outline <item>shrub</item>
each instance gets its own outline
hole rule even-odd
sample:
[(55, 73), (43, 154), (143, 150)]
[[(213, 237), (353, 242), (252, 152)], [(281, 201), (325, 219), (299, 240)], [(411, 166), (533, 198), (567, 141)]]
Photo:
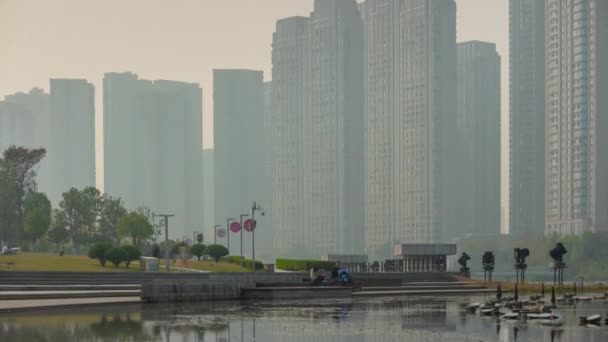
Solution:
[[(247, 269), (251, 269), (252, 264), (252, 260), (251, 259), (247, 259), (239, 256), (228, 256), (221, 258), (221, 261), (229, 263), (238, 265), (242, 265), (243, 268)], [(262, 270), (264, 269), (264, 265), (261, 261), (257, 260), (256, 260), (255, 264), (256, 270)]]
[(183, 251), (187, 254), (190, 254), (190, 248), (187, 243), (183, 242), (179, 242), (172, 247), (171, 254), (173, 258), (175, 258), (179, 256), (180, 250), (185, 250)]
[(134, 246), (130, 245), (126, 245), (121, 247), (125, 252), (127, 257), (124, 261), (125, 261), (127, 269), (129, 266), (132, 261), (139, 260), (142, 254), (141, 251)]
[(105, 267), (105, 262), (106, 264), (107, 259), (105, 256), (107, 251), (113, 248), (112, 244), (108, 243), (94, 243), (90, 248), (88, 252), (89, 259), (90, 258), (99, 260), (100, 263), (102, 267)]
[(317, 260), (306, 260), (284, 259), (276, 259), (276, 268), (279, 269), (291, 271), (308, 271), (312, 268), (316, 268), (321, 269), (330, 270), (334, 267), (335, 263), (333, 262)]
[(225, 256), (229, 254), (228, 250), (225, 246), (214, 244), (206, 247), (205, 252), (205, 254), (209, 255), (211, 257), (217, 262), (220, 258)]
[(199, 261), (200, 259), (205, 252), (206, 246), (202, 244), (194, 244), (191, 248), (191, 253), (195, 256), (196, 256)]
[(115, 247), (106, 251), (105, 256), (106, 260), (111, 262), (115, 267), (119, 267), (120, 264), (128, 259), (128, 255), (127, 254), (123, 248), (119, 248)]

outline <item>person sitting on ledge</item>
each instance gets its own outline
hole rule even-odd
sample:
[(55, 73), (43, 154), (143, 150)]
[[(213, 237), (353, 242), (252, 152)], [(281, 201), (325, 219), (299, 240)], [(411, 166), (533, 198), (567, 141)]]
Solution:
[(337, 261), (335, 264), (334, 268), (332, 269), (331, 276), (332, 283), (339, 283), (339, 277), (340, 279), (339, 270), (341, 269), (341, 265), (340, 261)]
[(338, 270), (339, 275), (339, 279), (341, 284), (345, 286), (349, 286), (352, 285), (351, 277), (350, 276), (347, 270), (343, 268), (342, 268)]
[(325, 270), (314, 267), (314, 268), (311, 269), (311, 275), (312, 285), (317, 286), (321, 286), (325, 284)]

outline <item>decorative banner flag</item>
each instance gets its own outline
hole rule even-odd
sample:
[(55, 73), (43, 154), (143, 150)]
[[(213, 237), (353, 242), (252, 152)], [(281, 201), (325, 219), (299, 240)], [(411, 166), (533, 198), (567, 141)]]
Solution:
[(223, 238), (225, 237), (226, 233), (226, 229), (222, 228), (221, 228), (217, 230), (217, 233), (218, 237)]
[(256, 227), (256, 222), (251, 219), (247, 219), (244, 223), (244, 231), (245, 229), (248, 233), (249, 232), (253, 231)]
[(230, 226), (230, 231), (234, 232), (232, 233), (236, 233), (240, 232), (241, 228), (240, 223), (238, 222), (232, 222)]

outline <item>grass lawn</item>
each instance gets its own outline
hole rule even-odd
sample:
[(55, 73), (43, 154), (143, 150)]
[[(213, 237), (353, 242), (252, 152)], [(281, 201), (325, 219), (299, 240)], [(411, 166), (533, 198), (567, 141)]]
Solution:
[[(217, 272), (251, 272), (250, 269), (241, 268), (240, 265), (222, 262), (216, 263), (212, 261), (202, 261), (204, 260), (199, 261), (189, 260), (186, 268), (206, 271)], [(161, 261), (161, 266), (164, 265), (164, 258)]]
[[(0, 270), (33, 271), (59, 271), (100, 272), (129, 271), (131, 272), (139, 271), (139, 266), (138, 262), (132, 263), (129, 269), (125, 268), (124, 264), (117, 269), (108, 262), (105, 267), (101, 267), (100, 263), (96, 260), (83, 256), (72, 256), (68, 255), (60, 256), (56, 254), (28, 253), (21, 253), (17, 255), (0, 256)], [(8, 268), (5, 262), (15, 262), (15, 267)]]
[[(130, 268), (127, 269), (123, 263), (119, 268), (115, 268), (110, 262), (106, 263), (106, 267), (102, 267), (97, 260), (91, 259), (86, 256), (72, 256), (68, 255), (60, 256), (56, 254), (28, 253), (21, 253), (17, 255), (0, 256), (0, 271), (63, 271), (86, 272), (139, 272), (139, 262), (135, 261), (130, 264)], [(186, 268), (215, 272), (249, 272), (250, 270), (242, 268), (238, 265), (220, 262), (216, 263), (212, 261), (197, 261), (189, 260)], [(164, 259), (160, 260), (159, 270), (164, 272)], [(9, 267), (4, 263), (12, 262), (16, 265)]]

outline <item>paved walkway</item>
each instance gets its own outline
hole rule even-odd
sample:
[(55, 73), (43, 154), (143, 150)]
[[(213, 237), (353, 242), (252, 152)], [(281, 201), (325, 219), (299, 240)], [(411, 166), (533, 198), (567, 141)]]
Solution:
[(141, 299), (138, 295), (137, 297), (111, 297), (89, 298), (56, 299), (24, 300), (4, 300), (0, 301), (0, 312), (5, 312), (18, 311), (32, 309), (66, 307), (85, 305), (99, 305), (114, 304), (137, 303), (141, 303)]

